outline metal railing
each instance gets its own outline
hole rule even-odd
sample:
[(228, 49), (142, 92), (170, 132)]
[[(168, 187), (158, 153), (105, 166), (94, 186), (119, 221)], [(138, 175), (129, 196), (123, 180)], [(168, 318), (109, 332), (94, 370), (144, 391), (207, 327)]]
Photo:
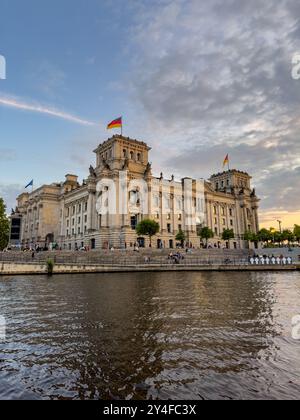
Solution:
[(230, 265), (249, 265), (248, 258), (231, 258), (222, 256), (202, 257), (198, 256), (184, 255), (183, 258), (170, 258), (166, 256), (150, 256), (146, 257), (141, 255), (131, 256), (133, 255), (103, 255), (83, 254), (79, 253), (70, 255), (65, 255), (57, 253), (49, 254), (41, 253), (35, 254), (33, 258), (31, 253), (2, 253), (0, 256), (0, 262), (23, 263), (29, 263), (44, 264), (50, 258), (57, 264), (96, 265), (115, 266), (160, 265), (158, 266), (167, 265), (197, 266)]

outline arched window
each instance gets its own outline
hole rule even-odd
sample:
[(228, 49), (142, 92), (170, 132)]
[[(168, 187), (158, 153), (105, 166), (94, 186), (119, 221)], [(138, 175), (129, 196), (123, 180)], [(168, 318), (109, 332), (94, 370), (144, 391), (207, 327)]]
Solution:
[(139, 161), (140, 163), (141, 159), (141, 155), (139, 152), (137, 155), (137, 161)]
[(125, 149), (123, 149), (123, 157), (126, 158), (127, 156), (127, 150)]
[(135, 159), (134, 158), (134, 152), (132, 151), (131, 150), (130, 155), (131, 160)]

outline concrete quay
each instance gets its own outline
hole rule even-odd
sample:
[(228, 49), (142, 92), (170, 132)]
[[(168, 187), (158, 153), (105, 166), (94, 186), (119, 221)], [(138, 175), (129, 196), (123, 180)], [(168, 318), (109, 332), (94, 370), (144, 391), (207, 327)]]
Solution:
[[(240, 264), (236, 265), (232, 264), (224, 265), (198, 265), (176, 264), (154, 264), (132, 265), (104, 265), (58, 264), (54, 264), (53, 274), (76, 274), (99, 273), (114, 273), (118, 272), (122, 273), (131, 272), (168, 272), (172, 271), (183, 272), (195, 272), (210, 271), (214, 272), (227, 271), (235, 271), (271, 272), (294, 271), (300, 270), (300, 264), (296, 264), (283, 266), (276, 265), (265, 266), (257, 265)], [(0, 265), (0, 275), (34, 275), (47, 274), (47, 268), (46, 264), (28, 263), (2, 263)]]

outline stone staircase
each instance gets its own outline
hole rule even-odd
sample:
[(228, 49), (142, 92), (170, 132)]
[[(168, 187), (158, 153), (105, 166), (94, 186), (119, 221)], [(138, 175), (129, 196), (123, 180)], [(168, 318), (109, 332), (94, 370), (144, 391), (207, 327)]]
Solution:
[[(31, 252), (12, 252), (0, 253), (0, 262), (29, 262), (44, 263), (50, 258), (58, 264), (93, 264), (114, 265), (118, 266), (123, 265), (140, 265), (145, 264), (145, 258), (150, 258), (151, 264), (165, 264), (172, 263), (169, 258), (171, 250), (147, 249), (140, 249), (139, 253), (131, 250), (121, 251), (122, 250), (109, 251), (100, 250), (87, 252), (67, 252), (63, 251), (51, 252), (44, 252), (36, 253), (33, 259)], [(190, 254), (183, 251), (179, 251), (183, 257), (180, 261), (181, 264), (191, 265), (202, 264), (223, 264), (227, 261), (238, 264), (247, 262), (251, 251), (245, 250), (213, 250), (193, 250)], [(177, 252), (174, 249), (173, 254)]]

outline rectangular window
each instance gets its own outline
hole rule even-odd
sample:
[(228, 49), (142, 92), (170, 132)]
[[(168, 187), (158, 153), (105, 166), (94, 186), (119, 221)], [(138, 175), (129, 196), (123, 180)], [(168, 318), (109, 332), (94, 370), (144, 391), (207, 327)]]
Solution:
[(132, 230), (136, 230), (137, 222), (137, 216), (132, 216), (131, 219), (131, 226)]
[(154, 207), (159, 207), (159, 203), (160, 205), (159, 200), (159, 196), (155, 195), (153, 198)]
[(182, 200), (183, 199), (179, 198), (177, 200), (177, 208), (178, 210), (182, 210), (182, 206), (183, 208), (182, 204)]
[(167, 224), (167, 229), (168, 233), (171, 233), (171, 224)]

